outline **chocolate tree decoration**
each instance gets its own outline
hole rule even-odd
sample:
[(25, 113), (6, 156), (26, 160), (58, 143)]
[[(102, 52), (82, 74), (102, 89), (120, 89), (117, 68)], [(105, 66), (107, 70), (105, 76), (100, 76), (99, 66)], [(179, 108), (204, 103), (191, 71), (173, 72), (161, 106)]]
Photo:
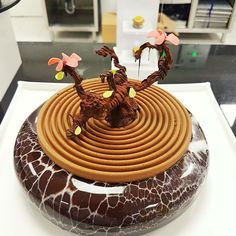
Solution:
[(66, 132), (67, 137), (75, 140), (77, 136), (81, 133), (82, 128), (86, 128), (86, 123), (90, 118), (101, 119), (105, 119), (111, 127), (122, 127), (126, 126), (132, 122), (137, 118), (137, 113), (140, 109), (135, 99), (136, 92), (141, 91), (151, 86), (154, 82), (164, 79), (172, 63), (172, 56), (168, 47), (164, 41), (169, 41), (174, 44), (177, 45), (179, 41), (177, 37), (173, 34), (167, 35), (163, 32), (159, 30), (157, 31), (153, 31), (147, 36), (156, 38), (156, 41), (154, 45), (148, 42), (143, 44), (135, 53), (135, 60), (141, 60), (141, 56), (144, 49), (156, 49), (159, 53), (158, 67), (159, 69), (151, 74), (141, 82), (129, 81), (126, 72), (126, 67), (121, 65), (117, 56), (113, 49), (106, 46), (104, 46), (100, 49), (96, 51), (97, 54), (104, 57), (110, 56), (117, 70), (108, 71), (100, 75), (101, 83), (108, 83), (109, 90), (104, 92), (102, 96), (90, 91), (85, 91), (82, 84), (83, 78), (77, 73), (76, 68), (81, 59), (78, 55), (74, 53), (70, 56), (62, 53), (63, 59), (56, 58), (52, 58), (48, 61), (48, 65), (58, 63), (56, 70), (59, 71), (56, 75), (56, 79), (61, 79), (68, 74), (74, 79), (75, 87), (77, 93), (81, 100), (80, 107), (80, 112), (73, 117), (72, 118), (72, 125)]

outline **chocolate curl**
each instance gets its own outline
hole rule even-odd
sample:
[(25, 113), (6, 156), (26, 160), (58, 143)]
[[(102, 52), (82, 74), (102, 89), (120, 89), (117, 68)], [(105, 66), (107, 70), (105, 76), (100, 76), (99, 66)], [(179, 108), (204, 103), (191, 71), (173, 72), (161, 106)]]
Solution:
[[(105, 46), (96, 51), (97, 54), (104, 57), (110, 56), (118, 70), (114, 72), (113, 71), (109, 71), (100, 75), (102, 82), (107, 82), (110, 90), (112, 90), (111, 96), (106, 97), (102, 97), (92, 92), (85, 92), (81, 84), (83, 78), (76, 73), (75, 69), (68, 66), (64, 66), (64, 71), (72, 76), (75, 82), (75, 87), (77, 92), (81, 99), (80, 108), (80, 112), (73, 118), (73, 122), (70, 129), (66, 133), (69, 138), (73, 140), (77, 139), (76, 131), (79, 127), (79, 133), (82, 127), (85, 127), (89, 118), (104, 119), (109, 123), (111, 127), (123, 127), (127, 125), (137, 118), (137, 113), (140, 109), (134, 97), (136, 93), (149, 87), (158, 80), (163, 80), (167, 74), (173, 61), (169, 48), (165, 45), (164, 41), (161, 45), (157, 44), (153, 45), (148, 42), (140, 46), (139, 50), (136, 51), (135, 56), (136, 60), (140, 60), (143, 50), (147, 48), (157, 50), (160, 56), (159, 57), (158, 64), (159, 70), (154, 72), (141, 82), (128, 81), (126, 73), (126, 67), (120, 65), (119, 60), (114, 50)], [(134, 91), (134, 95), (130, 95), (129, 91)]]
[(120, 68), (118, 69), (125, 72), (126, 71), (126, 67), (121, 65), (120, 65), (118, 57), (113, 49), (106, 46), (103, 46), (103, 47), (97, 50), (96, 51), (97, 54), (101, 56), (106, 57), (109, 55), (111, 56), (111, 59), (113, 59), (115, 67)]
[(112, 58), (116, 68), (118, 68), (118, 69), (114, 74), (110, 71), (104, 74), (101, 74), (100, 77), (103, 83), (104, 82), (106, 78), (110, 89), (116, 91), (116, 85), (121, 84), (127, 81), (126, 68), (126, 67), (121, 65), (119, 62), (119, 61), (118, 57), (113, 49), (106, 46), (103, 46), (103, 47), (97, 50), (96, 51), (97, 54), (104, 57), (110, 56), (112, 61)]
[(143, 50), (147, 48), (156, 50), (159, 52), (159, 56), (158, 65), (159, 70), (154, 72), (145, 79), (140, 83), (138, 82), (134, 82), (130, 81), (130, 83), (134, 89), (138, 92), (143, 90), (149, 87), (154, 83), (165, 78), (173, 62), (172, 56), (168, 47), (164, 43), (160, 45), (154, 44), (156, 45), (153, 45), (148, 42), (140, 46), (139, 51), (138, 49), (135, 53), (135, 58), (136, 60), (140, 60)]
[(85, 96), (86, 97), (87, 92), (86, 92), (82, 86), (83, 77), (82, 77), (76, 72), (75, 68), (73, 68), (69, 66), (65, 65), (63, 69), (63, 71), (67, 74), (65, 75), (69, 74), (73, 79), (75, 84), (74, 86), (77, 92), (77, 93), (82, 100)]

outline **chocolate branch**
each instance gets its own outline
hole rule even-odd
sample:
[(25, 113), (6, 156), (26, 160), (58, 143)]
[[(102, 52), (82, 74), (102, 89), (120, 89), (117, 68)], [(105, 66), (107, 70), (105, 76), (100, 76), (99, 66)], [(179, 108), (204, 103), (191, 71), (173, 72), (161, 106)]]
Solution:
[(165, 78), (173, 62), (172, 56), (168, 47), (164, 43), (160, 45), (154, 44), (156, 45), (153, 45), (148, 42), (140, 46), (139, 51), (138, 49), (135, 53), (135, 59), (140, 61), (143, 50), (147, 48), (152, 49), (154, 49), (158, 51), (160, 56), (159, 55), (158, 66), (159, 70), (154, 72), (145, 79), (140, 83), (135, 82), (131, 82), (131, 83), (133, 87), (137, 92), (145, 89), (149, 87), (154, 83)]
[[(82, 128), (86, 129), (86, 123), (90, 118), (99, 119), (105, 119), (111, 127), (125, 127), (136, 119), (140, 109), (134, 97), (136, 93), (149, 87), (158, 80), (162, 80), (165, 78), (172, 63), (172, 57), (169, 49), (165, 44), (165, 42), (159, 45), (157, 44), (153, 45), (148, 42), (140, 46), (139, 50), (136, 51), (135, 56), (135, 60), (141, 60), (142, 51), (148, 48), (149, 50), (153, 49), (159, 52), (158, 69), (141, 82), (129, 81), (126, 72), (126, 67), (120, 64), (118, 57), (113, 49), (105, 46), (96, 51), (97, 54), (104, 57), (110, 56), (111, 60), (113, 60), (115, 67), (119, 69), (112, 71), (108, 71), (100, 75), (101, 80), (103, 83), (107, 83), (109, 90), (105, 92), (109, 95), (103, 96), (99, 95), (94, 92), (86, 91), (85, 90), (82, 85), (83, 78), (77, 73), (75, 67), (69, 66), (68, 57), (65, 53), (63, 59), (55, 58), (50, 59), (49, 64), (58, 63), (59, 69), (61, 66), (61, 71), (67, 75), (68, 74), (74, 79), (76, 91), (81, 100), (80, 105), (80, 111), (75, 115), (70, 115), (72, 118), (72, 123), (71, 128), (66, 131), (67, 137), (77, 141), (77, 137), (80, 133)], [(70, 60), (75, 65), (79, 63), (76, 60), (82, 59), (77, 55), (72, 53)]]

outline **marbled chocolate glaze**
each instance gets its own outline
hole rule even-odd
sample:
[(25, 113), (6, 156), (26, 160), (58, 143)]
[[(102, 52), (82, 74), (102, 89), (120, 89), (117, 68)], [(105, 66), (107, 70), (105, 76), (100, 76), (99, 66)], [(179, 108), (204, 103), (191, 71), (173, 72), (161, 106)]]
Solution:
[(38, 109), (26, 120), (20, 130), (15, 144), (14, 159), (15, 167), (18, 178), (31, 199), (49, 220), (64, 229), (83, 235), (126, 235), (130, 234), (137, 235), (157, 228), (169, 222), (185, 211), (194, 198), (206, 175), (208, 164), (208, 147), (203, 133), (197, 121), (192, 116), (192, 139), (187, 151), (183, 157), (173, 166), (164, 172), (154, 177), (139, 181), (117, 184), (112, 184), (90, 181), (73, 175), (62, 169), (52, 162), (44, 153), (39, 144), (35, 129), (35, 123), (38, 112)]

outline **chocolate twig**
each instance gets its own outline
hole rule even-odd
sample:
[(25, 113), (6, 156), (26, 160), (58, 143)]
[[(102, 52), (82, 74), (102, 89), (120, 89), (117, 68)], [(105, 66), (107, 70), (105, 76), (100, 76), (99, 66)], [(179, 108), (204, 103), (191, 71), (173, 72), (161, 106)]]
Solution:
[(135, 53), (135, 57), (136, 61), (141, 59), (141, 55), (144, 49), (148, 48), (157, 50), (159, 52), (159, 56), (158, 65), (159, 70), (154, 72), (145, 79), (140, 83), (136, 82), (131, 82), (132, 85), (137, 92), (145, 89), (149, 87), (154, 83), (160, 80), (162, 80), (166, 77), (167, 73), (170, 68), (173, 61), (172, 56), (169, 49), (166, 45), (165, 43), (158, 45), (157, 44), (153, 45), (148, 42), (140, 46), (139, 51), (138, 49)]
[(58, 66), (66, 75), (69, 74), (73, 79), (75, 83), (74, 87), (81, 100), (80, 101), (80, 112), (73, 116), (71, 127), (66, 132), (67, 137), (74, 141), (81, 131), (81, 128), (86, 128), (86, 122), (91, 118), (100, 119), (104, 119), (113, 127), (123, 127), (127, 125), (137, 118), (137, 113), (140, 109), (135, 99), (134, 100), (135, 93), (143, 90), (149, 87), (158, 80), (163, 80), (165, 77), (172, 63), (172, 57), (168, 47), (166, 46), (164, 41), (159, 45), (153, 45), (148, 42), (140, 46), (139, 50), (135, 51), (135, 58), (140, 61), (143, 50), (147, 48), (150, 50), (154, 49), (159, 52), (158, 69), (141, 82), (137, 82), (129, 81), (126, 72), (126, 67), (120, 64), (119, 59), (114, 50), (106, 46), (104, 46), (100, 49), (96, 51), (97, 54), (104, 57), (110, 56), (113, 61), (116, 68), (119, 68), (114, 71), (108, 71), (100, 75), (101, 81), (107, 83), (110, 91), (107, 91), (109, 95), (104, 97), (90, 91), (85, 91), (82, 85), (83, 78), (77, 73), (76, 68), (68, 65), (76, 65), (76, 60), (82, 59), (78, 55), (73, 54), (69, 57), (63, 53), (63, 59), (53, 58), (49, 59), (49, 65), (54, 64), (58, 62)]

